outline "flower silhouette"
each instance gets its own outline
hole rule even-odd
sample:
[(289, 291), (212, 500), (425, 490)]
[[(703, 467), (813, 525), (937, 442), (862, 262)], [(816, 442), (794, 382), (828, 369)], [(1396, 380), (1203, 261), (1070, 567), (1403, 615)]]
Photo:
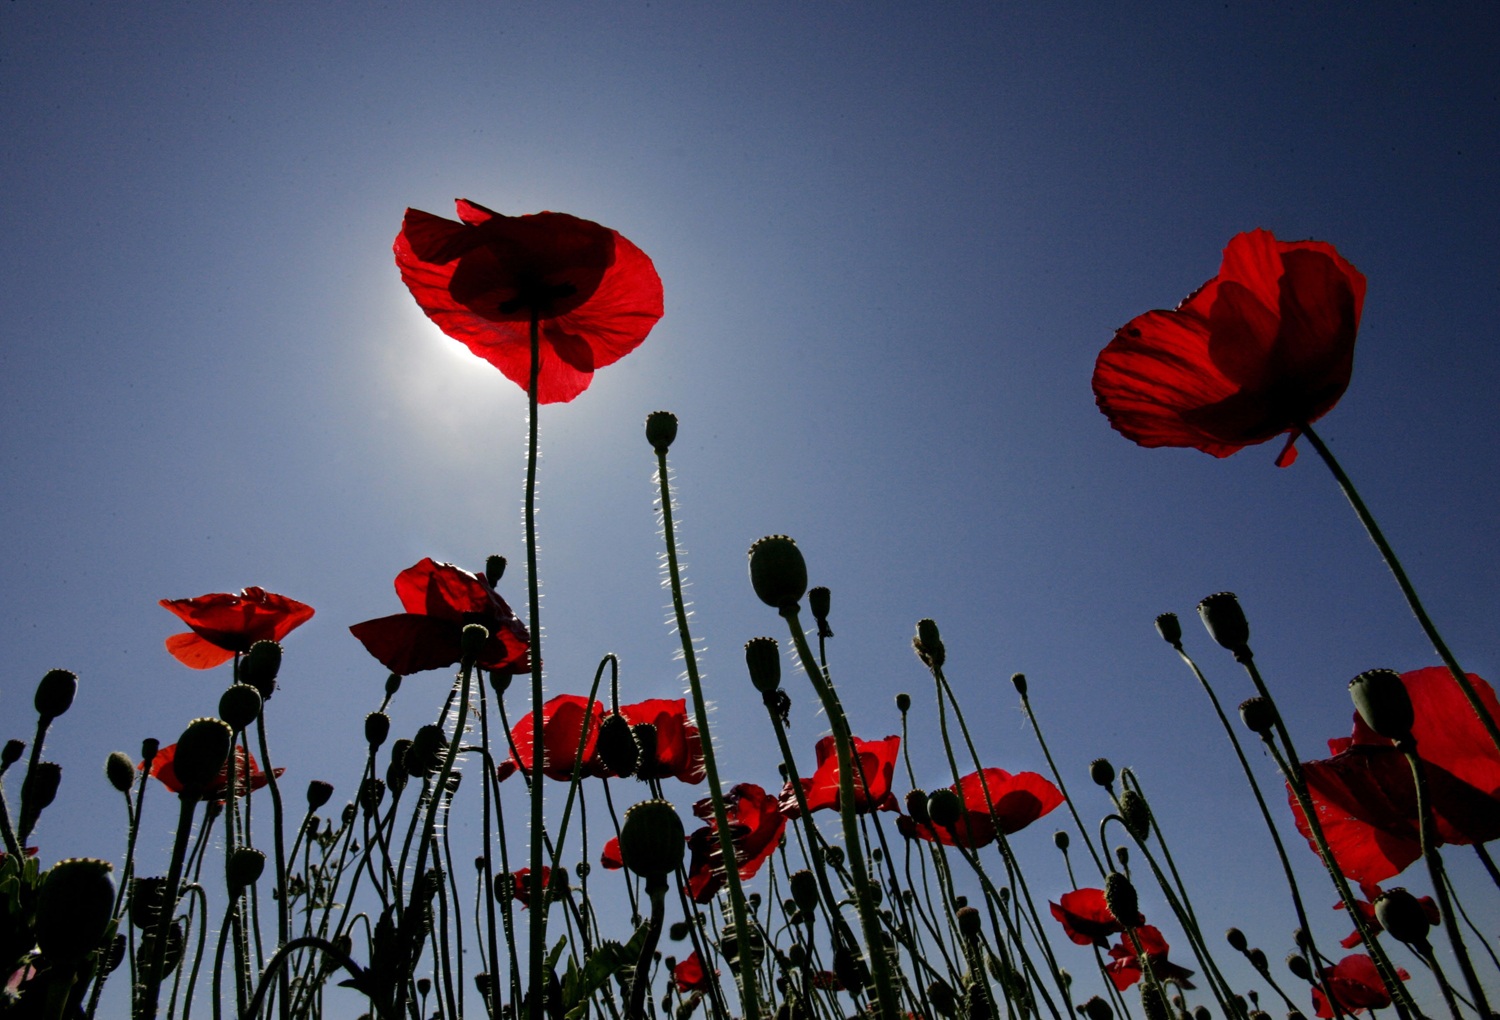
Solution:
[[(1302, 763), (1308, 789), (1333, 857), (1348, 877), (1370, 886), (1398, 874), (1421, 856), (1415, 789), (1405, 755), (1367, 727), (1356, 712), (1353, 736), (1329, 741), (1332, 758)], [(1432, 667), (1401, 674), (1415, 714), (1412, 733), (1428, 786), (1437, 839), (1441, 843), (1474, 844), (1500, 838), (1500, 756), (1448, 669)], [(1500, 719), (1500, 706), (1489, 683), (1470, 673), (1469, 678), (1490, 714)], [(1295, 822), (1316, 852), (1309, 828), (1295, 798), (1291, 798)]]
[[(1150, 925), (1139, 925), (1134, 932), (1156, 979), (1161, 982), (1173, 982), (1185, 989), (1194, 988), (1189, 979), (1193, 972), (1170, 962), (1168, 958), (1169, 946), (1158, 929)], [(1140, 960), (1128, 936), (1123, 936), (1109, 951), (1111, 962), (1105, 965), (1105, 970), (1117, 990), (1123, 991), (1139, 981), (1142, 976)]]
[(244, 589), (238, 594), (216, 593), (188, 599), (162, 599), (159, 604), (177, 616), (191, 628), (190, 632), (173, 635), (166, 640), (167, 650), (183, 664), (196, 669), (210, 669), (228, 661), (260, 640), (282, 641), (291, 631), (315, 615), (313, 608), (296, 600), (252, 586)]
[[(242, 797), (267, 786), (269, 779), (256, 760), (242, 744), (234, 749), (235, 759), (236, 795)], [(159, 780), (173, 793), (181, 794), (185, 788), (176, 773), (174, 764), (177, 744), (160, 747), (151, 762), (149, 774)], [(228, 760), (220, 770), (214, 785), (202, 793), (203, 800), (217, 797), (222, 804), (228, 790)], [(284, 774), (285, 769), (279, 768), (273, 770), (277, 778)], [(145, 762), (136, 765), (138, 770), (145, 768)]]
[(537, 399), (543, 403), (570, 401), (590, 385), (594, 370), (615, 362), (640, 344), (663, 313), (662, 285), (650, 258), (616, 231), (571, 215), (549, 212), (514, 217), (501, 215), (468, 200), (456, 200), (459, 222), (409, 208), (393, 248), (402, 278), (420, 307), (441, 329), (525, 389), (529, 386), (531, 316), (538, 317), (540, 356)]
[[(779, 845), (787, 819), (781, 812), (777, 800), (757, 784), (737, 784), (725, 793), (726, 814), (732, 831), (740, 878), (749, 880)], [(713, 807), (711, 798), (704, 798), (694, 805), (694, 815), (711, 823), (696, 830), (687, 837), (690, 852), (689, 891), (695, 902), (709, 903), (725, 883), (722, 854), (713, 824)]]
[[(1322, 968), (1323, 983), (1330, 989), (1345, 1013), (1356, 1014), (1366, 1009), (1377, 1009), (1389, 1006), (1392, 1001), (1372, 960), (1365, 954), (1354, 954), (1345, 957), (1333, 966)], [(1312, 993), (1316, 1016), (1322, 1018), (1335, 1017), (1335, 1011), (1321, 987), (1313, 986)], [(1402, 968), (1397, 968), (1397, 976), (1404, 982), (1410, 975)]]
[(637, 776), (642, 779), (674, 778), (689, 784), (701, 783), (705, 777), (705, 764), (701, 739), (698, 729), (686, 717), (685, 699), (650, 699), (638, 703), (620, 706), (619, 713), (631, 726), (650, 724), (655, 730), (655, 749), (651, 760), (638, 765)]
[[(549, 699), (543, 706), (542, 726), (543, 758), (541, 769), (543, 776), (560, 781), (569, 781), (579, 763), (578, 752), (579, 742), (586, 720), (588, 728), (582, 761), (584, 775), (603, 775), (602, 767), (596, 756), (598, 729), (603, 716), (602, 706), (581, 696), (565, 694)], [(534, 756), (534, 713), (528, 713), (510, 730), (516, 753), (497, 767), (498, 779), (503, 781), (522, 767), (528, 770), (532, 767)]]
[[(1062, 803), (1063, 797), (1055, 785), (1037, 773), (1027, 772), (1012, 774), (1000, 768), (988, 768), (962, 777), (955, 789), (963, 803), (963, 812), (952, 828), (917, 822), (904, 814), (897, 819), (898, 829), (907, 837), (973, 848), (981, 847), (994, 841), (999, 833), (1009, 835), (1021, 830)], [(994, 814), (990, 815), (989, 804), (994, 806)]]
[(406, 612), (353, 625), (349, 629), (375, 658), (394, 673), (403, 675), (454, 665), (462, 659), (462, 632), (465, 625), (479, 622), (491, 633), (475, 662), (480, 667), (503, 673), (529, 672), (529, 632), (483, 576), (426, 558), (397, 575), (394, 586)]
[(1319, 419), (1334, 406), (1348, 385), (1366, 285), (1365, 278), (1330, 245), (1315, 241), (1281, 242), (1266, 230), (1237, 234), (1226, 246), (1219, 274), (1190, 295), (1175, 311), (1156, 310), (1139, 315), (1122, 327), (1098, 357), (1092, 380), (1097, 403), (1117, 431), (1144, 447), (1192, 447), (1221, 458), (1290, 431), (1290, 436), (1276, 463), (1285, 467), (1295, 460), (1294, 444), (1302, 426)]

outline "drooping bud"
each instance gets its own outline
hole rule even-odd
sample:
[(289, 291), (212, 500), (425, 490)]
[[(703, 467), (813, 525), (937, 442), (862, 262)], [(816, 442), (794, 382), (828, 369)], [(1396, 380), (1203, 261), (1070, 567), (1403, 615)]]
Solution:
[(308, 786), (306, 796), (309, 811), (316, 811), (327, 803), (331, 797), (334, 790), (333, 786), (325, 781), (317, 780), (311, 780)]
[(1201, 619), (1212, 638), (1223, 648), (1237, 654), (1248, 651), (1249, 628), (1247, 620), (1234, 592), (1220, 592), (1208, 596), (1199, 603), (1197, 608)]
[(70, 708), (76, 694), (78, 681), (77, 674), (63, 669), (52, 669), (45, 674), (37, 686), (34, 697), (34, 706), (39, 716), (44, 720), (49, 721), (63, 714)]
[(21, 806), (17, 829), (19, 836), (23, 838), (32, 831), (42, 812), (54, 801), (60, 785), (61, 766), (51, 762), (38, 762), (28, 770), (21, 787)]
[(913, 647), (920, 660), (931, 669), (941, 668), (945, 661), (945, 649), (937, 624), (931, 618), (925, 618), (918, 621), (916, 628), (916, 635), (913, 640)]
[(60, 861), (49, 870), (43, 878), (36, 906), (36, 939), (44, 955), (54, 965), (73, 966), (86, 955), (103, 947), (104, 936), (112, 918), (115, 889), (110, 877), (113, 867), (108, 861), (84, 858), (73, 858)]
[(810, 589), (807, 594), (809, 609), (818, 625), (818, 634), (820, 638), (826, 638), (834, 636), (828, 622), (828, 617), (831, 606), (831, 590), (825, 586), (818, 586)]
[(1064, 830), (1059, 830), (1054, 833), (1053, 841), (1056, 847), (1061, 851), (1066, 853), (1070, 845), (1070, 836), (1068, 832)]
[(4, 746), (0, 754), (0, 767), (8, 768), (16, 763), (23, 755), (26, 745), (23, 741), (16, 739), (10, 739)]
[(1092, 781), (1097, 785), (1106, 789), (1111, 788), (1116, 777), (1116, 773), (1112, 764), (1106, 759), (1101, 757), (1093, 760), (1089, 766), (1089, 774)]
[(1160, 988), (1147, 984), (1144, 980), (1141, 984), (1141, 999), (1142, 1013), (1146, 1020), (1170, 1020), (1170, 1011)]
[(364, 731), (367, 744), (372, 752), (378, 749), (388, 737), (390, 728), (390, 718), (383, 712), (373, 712), (366, 715)]
[(1408, 945), (1421, 946), (1427, 942), (1427, 934), (1432, 923), (1421, 901), (1404, 888), (1398, 887), (1383, 891), (1374, 902), (1376, 918), (1391, 936)]
[(1024, 673), (1018, 673), (1011, 675), (1011, 681), (1018, 694), (1023, 700), (1027, 698), (1028, 690), (1028, 685), (1027, 678)]
[(1244, 933), (1236, 927), (1231, 927), (1227, 929), (1225, 934), (1226, 940), (1231, 947), (1238, 952), (1244, 953), (1248, 946), (1248, 941)]
[(259, 717), (262, 709), (263, 699), (260, 692), (256, 687), (246, 683), (235, 683), (229, 687), (221, 697), (219, 705), (220, 717), (236, 731), (245, 730)]
[(1127, 846), (1123, 845), (1117, 845), (1114, 849), (1114, 855), (1122, 868), (1128, 868), (1129, 858), (1129, 850)]
[(911, 698), (908, 693), (902, 692), (896, 695), (895, 700), (896, 707), (900, 713), (905, 714), (910, 710), (911, 704)]
[(492, 554), (486, 558), (485, 569), (486, 580), (491, 588), (496, 587), (504, 575), (507, 565), (506, 557), (496, 554)]
[(639, 762), (639, 748), (629, 722), (617, 713), (611, 713), (603, 719), (598, 729), (597, 746), (599, 759), (610, 774), (621, 777), (629, 777), (635, 773)]
[(1118, 922), (1127, 927), (1135, 927), (1141, 923), (1136, 890), (1128, 878), (1120, 872), (1111, 872), (1107, 877), (1104, 891), (1106, 905), (1112, 915)]
[(1158, 633), (1166, 643), (1174, 647), (1181, 647), (1182, 633), (1180, 622), (1175, 613), (1162, 613), (1156, 617), (1155, 624)]
[(673, 806), (665, 800), (647, 800), (628, 809), (618, 838), (622, 863), (632, 872), (649, 879), (660, 879), (676, 870), (684, 860), (686, 849), (684, 827)]
[(1076, 1009), (1086, 1020), (1113, 1020), (1113, 1012), (1111, 1006), (1103, 999), (1097, 995), (1092, 997)]
[(463, 627), (460, 642), (462, 661), (471, 664), (482, 654), (484, 647), (490, 636), (489, 630), (481, 624), (471, 623)]
[(744, 647), (746, 663), (753, 684), (763, 695), (774, 691), (780, 686), (781, 670), (778, 646), (776, 640), (770, 637), (756, 637), (747, 642)]
[(267, 856), (261, 851), (251, 847), (239, 846), (232, 852), (226, 865), (226, 877), (229, 887), (231, 898), (237, 897), (248, 887), (254, 885), (263, 872)]
[(1241, 703), (1239, 707), (1239, 713), (1244, 723), (1250, 730), (1264, 739), (1276, 725), (1278, 714), (1273, 702), (1267, 698), (1255, 695)]
[(932, 792), (927, 799), (927, 810), (933, 825), (948, 829), (952, 829), (963, 815), (963, 801), (953, 789), (944, 788)]
[(678, 420), (673, 413), (666, 411), (656, 411), (649, 413), (645, 421), (645, 435), (654, 452), (661, 454), (665, 454), (677, 436)]
[(792, 874), (789, 881), (792, 897), (808, 924), (812, 923), (820, 901), (817, 881), (815, 875), (806, 868)]
[(1119, 804), (1121, 816), (1128, 832), (1137, 840), (1143, 842), (1149, 837), (1151, 829), (1151, 811), (1146, 801), (1135, 789), (1127, 790), (1121, 795)]
[(1411, 700), (1399, 673), (1386, 669), (1374, 669), (1360, 674), (1349, 682), (1349, 692), (1357, 710), (1367, 726), (1376, 733), (1398, 743), (1409, 740), (1414, 722), (1414, 712)]
[(282, 646), (277, 642), (268, 640), (256, 641), (241, 659), (239, 665), (239, 682), (251, 685), (259, 691), (263, 700), (269, 700), (276, 688), (276, 682), (282, 662)]
[(129, 793), (135, 780), (135, 767), (128, 755), (124, 752), (114, 751), (106, 758), (105, 773), (108, 780), (115, 789), (122, 793)]
[(796, 606), (807, 589), (807, 571), (805, 561), (795, 542), (785, 535), (772, 535), (760, 539), (751, 546), (749, 552), (749, 566), (751, 583), (756, 594), (764, 603), (779, 610)]
[(191, 721), (178, 739), (173, 764), (174, 770), (183, 788), (182, 796), (200, 795), (215, 786), (230, 754), (233, 731), (228, 723), (216, 718), (202, 718)]

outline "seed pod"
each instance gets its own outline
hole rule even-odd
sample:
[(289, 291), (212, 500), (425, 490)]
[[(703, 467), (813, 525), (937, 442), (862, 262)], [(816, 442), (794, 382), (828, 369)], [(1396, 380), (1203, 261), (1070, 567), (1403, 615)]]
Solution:
[(1212, 638), (1222, 647), (1237, 654), (1248, 651), (1249, 628), (1248, 622), (1234, 592), (1220, 592), (1208, 596), (1199, 603), (1197, 608), (1201, 619)]
[(114, 751), (107, 757), (105, 765), (105, 773), (108, 780), (115, 789), (122, 793), (129, 793), (135, 781), (136, 769), (130, 758), (126, 753), (119, 751)]
[(831, 606), (831, 590), (825, 586), (818, 586), (810, 589), (807, 594), (808, 598), (809, 609), (818, 625), (818, 631), (819, 637), (824, 638), (832, 637), (833, 633), (828, 624), (828, 617)]
[(464, 626), (461, 632), (460, 648), (463, 662), (471, 664), (482, 654), (485, 644), (489, 641), (490, 633), (488, 629), (479, 623), (471, 623)]
[(311, 780), (308, 786), (306, 796), (309, 811), (316, 811), (327, 803), (332, 795), (334, 788), (331, 784), (320, 780)]
[(1274, 703), (1259, 695), (1245, 700), (1239, 707), (1239, 713), (1246, 727), (1263, 738), (1275, 727), (1278, 716)]
[(777, 690), (781, 681), (781, 667), (777, 642), (772, 637), (756, 637), (745, 643), (744, 650), (747, 667), (753, 686), (764, 695)]
[(282, 661), (282, 646), (275, 641), (263, 640), (255, 642), (241, 659), (239, 665), (239, 682), (251, 685), (259, 692), (263, 700), (269, 700), (274, 692)]
[(681, 820), (670, 803), (664, 800), (650, 800), (636, 804), (627, 811), (619, 836), (619, 845), (622, 862), (629, 870), (648, 879), (665, 877), (682, 864), (686, 850), (685, 834)]
[(644, 781), (654, 778), (663, 778), (667, 773), (661, 767), (658, 757), (658, 734), (655, 725), (651, 723), (639, 723), (631, 727), (631, 736), (638, 749), (638, 758), (636, 770), (637, 778)]
[(1106, 759), (1101, 757), (1093, 760), (1088, 767), (1091, 780), (1100, 787), (1108, 789), (1113, 785), (1116, 775), (1113, 765)]
[(908, 693), (903, 692), (896, 694), (895, 701), (898, 711), (904, 714), (910, 710), (911, 704), (911, 698)]
[(1349, 682), (1349, 691), (1356, 708), (1368, 727), (1376, 733), (1398, 743), (1409, 740), (1414, 722), (1414, 712), (1409, 695), (1399, 673), (1385, 669), (1375, 669), (1360, 674)]
[(905, 794), (905, 803), (908, 813), (914, 822), (923, 825), (931, 824), (931, 820), (927, 807), (927, 795), (925, 791), (914, 789)]
[(805, 868), (792, 874), (789, 880), (791, 893), (796, 905), (802, 912), (807, 923), (811, 924), (820, 902), (817, 880), (813, 873)]
[(978, 938), (982, 933), (982, 917), (976, 907), (966, 906), (957, 911), (957, 920), (960, 933), (966, 938), (971, 939)]
[(365, 737), (371, 751), (375, 751), (382, 745), (389, 735), (390, 725), (390, 717), (383, 712), (376, 712), (368, 713), (365, 719)]
[(486, 580), (491, 588), (495, 588), (504, 575), (507, 565), (507, 560), (504, 556), (493, 554), (486, 558), (485, 569)]
[(933, 825), (948, 829), (952, 829), (963, 815), (963, 802), (957, 793), (950, 789), (944, 788), (932, 792), (928, 797), (927, 810)]
[(645, 422), (645, 435), (654, 452), (661, 454), (665, 454), (677, 436), (678, 418), (669, 411), (655, 411), (647, 415)]
[(639, 749), (629, 722), (617, 713), (611, 713), (603, 719), (599, 727), (597, 740), (598, 756), (609, 773), (621, 777), (629, 777), (635, 773), (639, 762)]
[(1070, 836), (1068, 832), (1064, 830), (1059, 830), (1054, 833), (1053, 840), (1055, 845), (1060, 851), (1065, 852), (1069, 849), (1070, 843)]
[(34, 697), (34, 706), (39, 716), (45, 721), (49, 721), (63, 714), (70, 708), (76, 694), (78, 681), (77, 674), (63, 669), (52, 669), (45, 674), (37, 686)]
[(1244, 954), (1256, 971), (1264, 976), (1268, 974), (1268, 960), (1264, 951), (1258, 947), (1250, 947)]
[(1017, 672), (1012, 675), (1011, 680), (1013, 686), (1022, 699), (1026, 699), (1028, 692), (1028, 682), (1024, 673)]
[(359, 796), (359, 803), (367, 814), (374, 814), (378, 809), (383, 799), (387, 785), (378, 778), (371, 777), (362, 781)]
[(75, 966), (88, 954), (102, 947), (104, 936), (112, 918), (115, 889), (110, 877), (113, 867), (108, 861), (84, 858), (72, 858), (58, 862), (43, 877), (36, 904), (36, 939), (43, 953), (54, 965)]
[(261, 715), (263, 700), (259, 690), (250, 684), (236, 683), (229, 687), (221, 697), (219, 705), (220, 717), (236, 731), (245, 730)]
[(1376, 898), (1374, 905), (1376, 918), (1385, 930), (1398, 940), (1409, 945), (1420, 946), (1426, 943), (1431, 923), (1427, 912), (1420, 900), (1402, 887), (1396, 887), (1385, 891)]
[(751, 583), (756, 594), (764, 603), (779, 610), (796, 606), (807, 589), (807, 571), (804, 558), (793, 540), (785, 535), (772, 535), (759, 540), (749, 549), (749, 564)]
[(261, 851), (250, 847), (242, 846), (236, 848), (230, 856), (226, 866), (226, 876), (232, 898), (239, 896), (244, 890), (255, 883), (263, 872), (267, 856)]
[(1176, 614), (1168, 612), (1158, 615), (1155, 621), (1156, 629), (1163, 640), (1174, 647), (1181, 647), (1182, 633), (1180, 622)]

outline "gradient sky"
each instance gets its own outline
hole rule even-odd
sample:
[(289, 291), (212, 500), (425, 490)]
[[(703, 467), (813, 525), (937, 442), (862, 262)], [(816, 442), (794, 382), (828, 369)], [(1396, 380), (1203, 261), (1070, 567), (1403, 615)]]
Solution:
[[(1213, 927), (1237, 923), (1276, 960), (1290, 947), (1291, 907), (1264, 894), (1278, 873), (1237, 769), (1204, 698), (1151, 625), (1172, 610), (1229, 704), (1252, 692), (1192, 616), (1204, 594), (1235, 589), (1250, 615), (1258, 658), (1305, 757), (1350, 728), (1346, 680), (1369, 667), (1415, 668), (1436, 662), (1372, 546), (1313, 452), (1281, 471), (1271, 443), (1220, 461), (1192, 450), (1142, 450), (1114, 433), (1095, 408), (1088, 381), (1097, 352), (1132, 315), (1174, 303), (1215, 273), (1226, 240), (1253, 227), (1333, 242), (1370, 280), (1352, 386), (1319, 428), (1357, 481), (1466, 668), (1497, 678), (1500, 264), (1494, 167), (1500, 163), (1500, 10), (1493, 4), (509, 4), (17, 4), (0, 7), (0, 465), (2, 737), (29, 738), (34, 681), (54, 665), (80, 673), (80, 698), (47, 743), (65, 782), (37, 837), (44, 858), (122, 855), (123, 811), (98, 772), (106, 755), (214, 712), (227, 674), (185, 670), (162, 649), (177, 622), (155, 602), (257, 584), (313, 604), (319, 615), (294, 635), (268, 722), (293, 789), (321, 777), (353, 796), (363, 714), (377, 706), (384, 675), (346, 628), (397, 609), (391, 578), (426, 555), (478, 568), (492, 551), (513, 559), (501, 591), (523, 608), (524, 393), (432, 328), (402, 288), (389, 249), (407, 205), (449, 216), (458, 195), (508, 213), (562, 210), (616, 227), (653, 257), (665, 285), (666, 315), (646, 342), (573, 403), (543, 409), (539, 522), (548, 690), (583, 692), (602, 653), (620, 653), (627, 697), (676, 696), (683, 689), (660, 576), (646, 412), (673, 409), (683, 424), (670, 458), (724, 777), (774, 785), (761, 707), (743, 672), (741, 643), (785, 628), (749, 591), (744, 550), (764, 533), (792, 534), (833, 599), (832, 670), (860, 736), (898, 732), (894, 694), (909, 690), (920, 782), (942, 783), (930, 681), (908, 645), (917, 618), (935, 617), (987, 763), (1015, 771), (1044, 767), (1007, 678), (1019, 670), (1086, 819), (1104, 813), (1085, 768), (1099, 754), (1137, 768)], [(1066, 889), (1049, 837), (1057, 815), (1015, 840), (1039, 896)], [(447, 678), (411, 677), (393, 708), (397, 736), (431, 720)], [(808, 766), (823, 722), (797, 679), (791, 733)], [(162, 801), (142, 853), (165, 860), (170, 823)], [(1493, 888), (1473, 884), (1470, 912), (1499, 916)], [(1321, 934), (1342, 937), (1349, 925), (1329, 910)]]

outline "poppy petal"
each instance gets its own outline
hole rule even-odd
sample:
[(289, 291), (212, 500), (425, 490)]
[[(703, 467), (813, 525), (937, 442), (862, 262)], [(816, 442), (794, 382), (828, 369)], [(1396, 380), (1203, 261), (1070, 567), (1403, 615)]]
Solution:
[(350, 626), (350, 631), (364, 646), (366, 650), (392, 672), (403, 676), (418, 672), (455, 665), (461, 658), (461, 628), (456, 622), (412, 613), (404, 613), (367, 621)]
[(221, 647), (192, 632), (185, 632), (168, 637), (165, 642), (166, 648), (177, 660), (194, 669), (208, 669), (216, 667), (235, 657), (235, 652)]

